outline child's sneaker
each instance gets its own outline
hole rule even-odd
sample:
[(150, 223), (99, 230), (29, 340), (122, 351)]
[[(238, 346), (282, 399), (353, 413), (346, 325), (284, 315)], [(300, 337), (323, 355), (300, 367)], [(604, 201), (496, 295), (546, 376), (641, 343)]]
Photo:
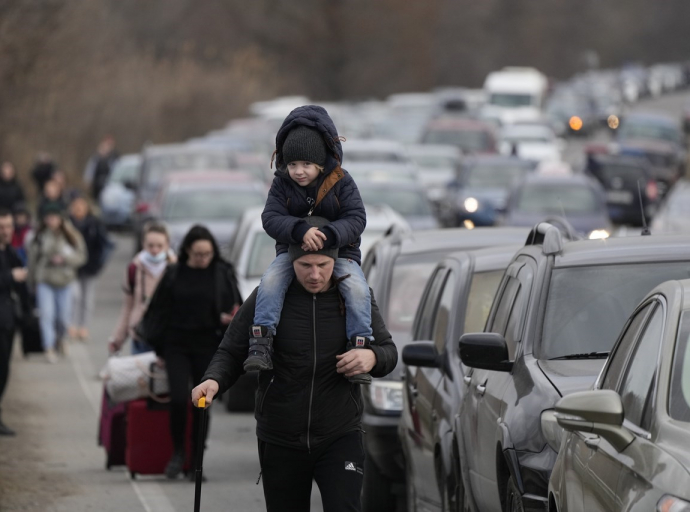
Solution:
[[(368, 348), (370, 344), (367, 338), (363, 336), (353, 336), (346, 346), (347, 351), (348, 350)], [(352, 383), (367, 385), (371, 384), (372, 379), (371, 375), (366, 373), (364, 374), (359, 374), (346, 378)]]
[(272, 360), (272, 352), (273, 334), (264, 326), (253, 325), (250, 329), (249, 352), (248, 358), (244, 362), (243, 367), (245, 371), (254, 371), (269, 370), (273, 369)]

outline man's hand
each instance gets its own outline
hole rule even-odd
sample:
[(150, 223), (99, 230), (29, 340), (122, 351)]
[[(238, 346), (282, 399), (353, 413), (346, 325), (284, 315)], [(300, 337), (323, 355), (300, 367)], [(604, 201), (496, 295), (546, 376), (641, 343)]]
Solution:
[(356, 375), (371, 372), (377, 361), (375, 353), (369, 349), (354, 349), (337, 356), (338, 362), (336, 365), (336, 369), (338, 373), (344, 374), (345, 377), (350, 377)]
[(11, 270), (12, 278), (14, 282), (19, 283), (26, 281), (26, 279), (28, 275), (28, 270), (25, 268), (16, 267)]
[(303, 244), (302, 246), (303, 250), (314, 251), (319, 250), (323, 248), (323, 243), (327, 238), (325, 234), (316, 227), (311, 227), (305, 234), (303, 238)]
[(198, 402), (201, 397), (206, 397), (206, 407), (210, 406), (212, 402), (214, 397), (217, 393), (219, 389), (218, 383), (214, 380), (209, 379), (196, 386), (192, 391), (192, 401), (195, 407), (198, 407)]

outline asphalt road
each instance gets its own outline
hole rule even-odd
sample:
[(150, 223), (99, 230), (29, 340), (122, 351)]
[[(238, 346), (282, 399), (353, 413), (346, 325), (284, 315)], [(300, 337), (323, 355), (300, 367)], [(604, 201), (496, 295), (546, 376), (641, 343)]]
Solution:
[[(116, 322), (122, 298), (121, 286), (132, 249), (132, 239), (125, 235), (118, 235), (115, 254), (100, 279), (97, 289), (96, 310), (89, 343), (69, 342), (67, 356), (55, 365), (48, 365), (40, 355), (24, 359), (15, 351), (10, 382), (3, 405), (3, 420), (19, 432), (15, 438), (0, 438), (0, 511), (129, 511), (164, 512), (193, 510), (194, 485), (184, 480), (170, 481), (161, 476), (140, 477), (133, 482), (124, 468), (106, 471), (104, 450), (96, 445), (97, 423), (103, 384), (96, 376), (107, 359), (107, 340)], [(265, 510), (261, 484), (256, 486), (259, 470), (253, 414), (227, 413), (223, 407), (213, 407), (211, 429), (204, 466), (209, 481), (203, 485), (202, 509), (210, 511), (230, 510), (255, 511)], [(690, 94), (682, 93), (644, 102), (634, 107), (634, 111), (652, 110), (677, 115), (690, 99)], [(582, 158), (582, 150), (586, 139), (569, 139), (566, 159), (576, 167)], [(322, 511), (318, 490), (315, 485), (312, 497), (312, 511)], [(606, 140), (609, 134), (603, 131), (595, 135), (596, 140)]]

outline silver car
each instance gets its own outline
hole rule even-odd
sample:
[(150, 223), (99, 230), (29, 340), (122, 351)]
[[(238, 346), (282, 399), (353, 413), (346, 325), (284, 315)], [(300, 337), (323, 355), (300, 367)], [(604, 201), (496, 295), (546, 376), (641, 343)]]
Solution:
[(592, 391), (574, 393), (564, 397), (556, 405), (556, 422), (566, 431), (549, 483), (549, 512), (640, 511), (681, 512), (690, 510), (690, 279), (679, 281), (668, 281), (653, 289), (639, 305), (626, 324)]

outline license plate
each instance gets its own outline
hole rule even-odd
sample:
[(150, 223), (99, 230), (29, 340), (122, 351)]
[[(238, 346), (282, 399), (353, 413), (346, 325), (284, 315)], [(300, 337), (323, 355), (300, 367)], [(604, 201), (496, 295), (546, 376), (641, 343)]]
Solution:
[(627, 190), (620, 190), (618, 191), (609, 191), (607, 194), (607, 198), (608, 202), (612, 203), (623, 204), (632, 204), (634, 197), (632, 192)]

